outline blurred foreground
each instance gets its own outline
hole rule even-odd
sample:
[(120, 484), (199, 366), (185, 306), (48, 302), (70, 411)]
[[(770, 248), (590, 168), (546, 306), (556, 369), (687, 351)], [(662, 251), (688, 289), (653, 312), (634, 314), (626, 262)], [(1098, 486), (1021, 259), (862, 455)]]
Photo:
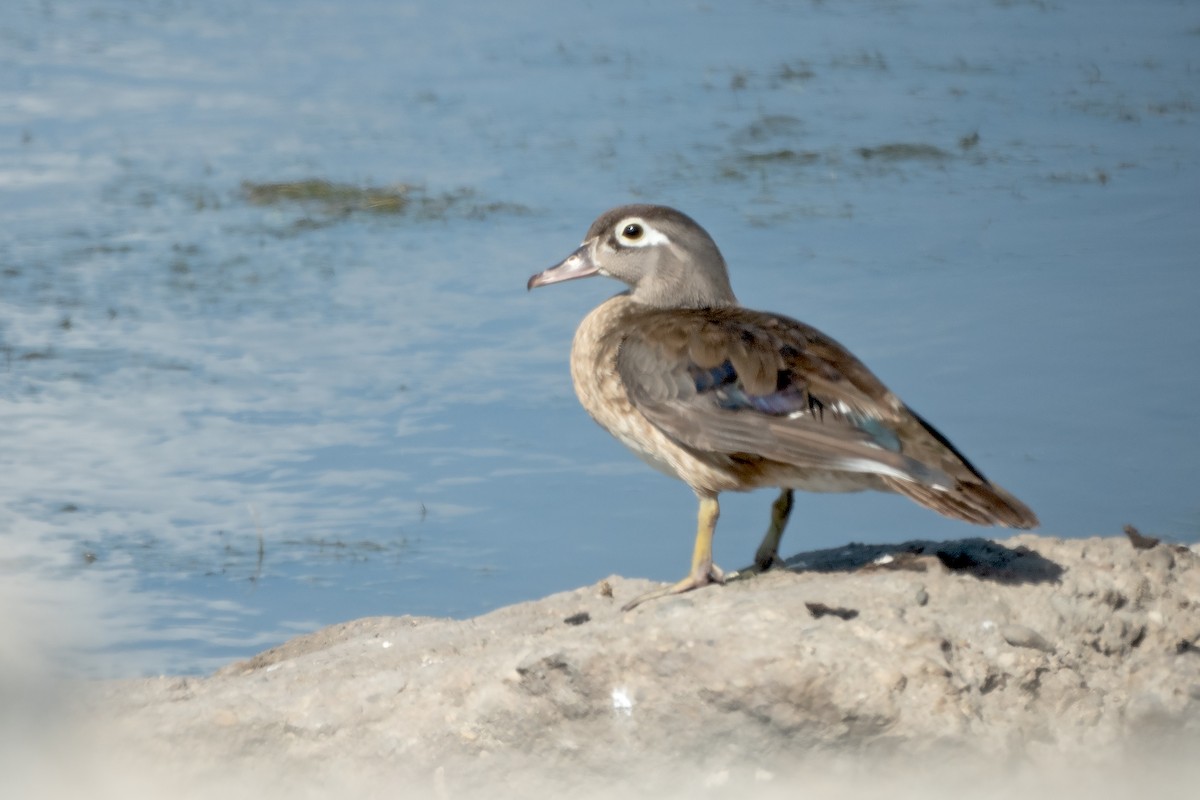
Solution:
[(618, 578), (464, 621), (409, 617), (366, 618), (323, 629), (204, 677), (80, 683), (48, 678), (50, 663), (37, 661), (29, 630), (4, 629), (0, 793), (5, 797), (530, 797), (792, 797), (1056, 797), (1194, 797), (1200, 770), (1200, 552), (1164, 543), (1137, 549), (1126, 539), (1057, 540), (1028, 535), (1000, 542), (979, 539), (880, 547), (853, 546), (793, 558), (793, 568), (649, 604), (625, 615), (616, 610), (648, 583)]

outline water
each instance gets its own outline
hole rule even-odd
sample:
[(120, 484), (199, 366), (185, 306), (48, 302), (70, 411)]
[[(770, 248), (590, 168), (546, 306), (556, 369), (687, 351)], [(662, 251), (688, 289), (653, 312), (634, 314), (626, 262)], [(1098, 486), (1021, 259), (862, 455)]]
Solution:
[[(696, 504), (686, 488), (643, 467), (576, 407), (565, 362), (575, 324), (616, 287), (599, 279), (525, 293), (525, 278), (569, 253), (600, 210), (630, 200), (675, 204), (702, 222), (723, 248), (742, 302), (799, 316), (843, 341), (991, 476), (1035, 508), (1048, 535), (1116, 534), (1124, 522), (1185, 542), (1198, 538), (1200, 292), (1200, 5), (1182, 2), (745, 3), (736, 8), (693, 3), (403, 5), (391, 2), (146, 2), (16, 2), (0, 25), (0, 586), (7, 629), (53, 648), (58, 668), (103, 676), (204, 671), (324, 624), (373, 614), (467, 615), (620, 574), (675, 580), (687, 566)], [(784, 550), (979, 533), (893, 496), (801, 496)], [(317, 179), (368, 187), (412, 186), (428, 201), (422, 213), (330, 213), (319, 205), (249, 203), (242, 184)], [(747, 562), (766, 522), (769, 494), (725, 497), (716, 558), (728, 568)]]

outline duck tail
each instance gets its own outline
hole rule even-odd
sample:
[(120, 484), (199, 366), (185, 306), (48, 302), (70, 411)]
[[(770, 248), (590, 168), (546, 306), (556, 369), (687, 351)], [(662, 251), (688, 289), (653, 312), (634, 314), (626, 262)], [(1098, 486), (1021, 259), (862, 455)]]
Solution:
[(1000, 487), (985, 480), (981, 481), (959, 480), (951, 490), (896, 478), (884, 477), (889, 489), (906, 496), (918, 503), (945, 516), (981, 525), (1001, 526), (1018, 529), (1031, 529), (1039, 526), (1039, 520), (1033, 511), (1015, 497)]

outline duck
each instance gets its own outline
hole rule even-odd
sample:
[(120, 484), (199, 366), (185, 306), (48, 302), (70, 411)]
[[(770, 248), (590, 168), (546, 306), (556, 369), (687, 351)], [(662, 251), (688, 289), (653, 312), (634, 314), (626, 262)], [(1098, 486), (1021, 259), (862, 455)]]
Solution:
[(843, 345), (811, 326), (785, 315), (742, 307), (732, 289), (725, 260), (709, 233), (685, 213), (664, 205), (634, 204), (608, 209), (592, 223), (581, 244), (562, 261), (528, 278), (527, 289), (599, 275), (618, 280), (628, 287), (588, 313), (576, 330), (570, 354), (570, 371), (579, 403), (596, 422), (650, 466), (689, 485), (699, 501), (691, 568), (683, 579), (634, 598), (622, 608), (627, 611), (653, 599), (725, 582), (725, 573), (713, 562), (713, 539), (720, 513), (719, 494), (769, 488), (779, 489), (751, 570), (759, 572), (783, 565), (778, 549), (794, 505), (794, 492), (855, 492), (871, 490), (900, 494), (944, 516), (978, 525), (1030, 529), (1040, 524), (1030, 508), (982, 474), (941, 432), (908, 406)]

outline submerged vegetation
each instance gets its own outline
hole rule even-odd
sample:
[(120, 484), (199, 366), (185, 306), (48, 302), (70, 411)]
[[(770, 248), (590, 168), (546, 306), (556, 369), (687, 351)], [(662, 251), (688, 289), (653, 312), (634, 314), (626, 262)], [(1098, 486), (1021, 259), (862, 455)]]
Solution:
[(408, 215), (423, 219), (440, 219), (452, 216), (472, 218), (480, 218), (497, 213), (525, 213), (529, 210), (520, 204), (481, 201), (473, 190), (465, 188), (446, 192), (432, 193), (423, 186), (411, 184), (396, 184), (389, 186), (362, 186), (314, 178), (293, 181), (265, 182), (243, 181), (242, 194), (249, 203), (260, 206), (273, 206), (294, 204), (329, 217), (339, 217), (359, 213), (382, 215)]
[(748, 165), (757, 165), (783, 163), (798, 165), (812, 164), (821, 160), (822, 154), (812, 151), (799, 151), (787, 148), (765, 152), (753, 152), (743, 153), (739, 157), (742, 162)]
[(404, 212), (412, 201), (413, 187), (403, 184), (390, 187), (361, 187), (318, 179), (307, 179), (297, 181), (260, 183), (245, 181), (242, 186), (245, 197), (251, 203), (257, 205), (276, 205), (284, 203), (297, 203), (320, 206), (327, 213), (342, 214), (361, 211), (384, 214)]
[(890, 143), (874, 147), (862, 147), (855, 150), (862, 159), (877, 159), (888, 161), (923, 160), (928, 161), (938, 161), (950, 158), (952, 154), (934, 145), (922, 143)]

